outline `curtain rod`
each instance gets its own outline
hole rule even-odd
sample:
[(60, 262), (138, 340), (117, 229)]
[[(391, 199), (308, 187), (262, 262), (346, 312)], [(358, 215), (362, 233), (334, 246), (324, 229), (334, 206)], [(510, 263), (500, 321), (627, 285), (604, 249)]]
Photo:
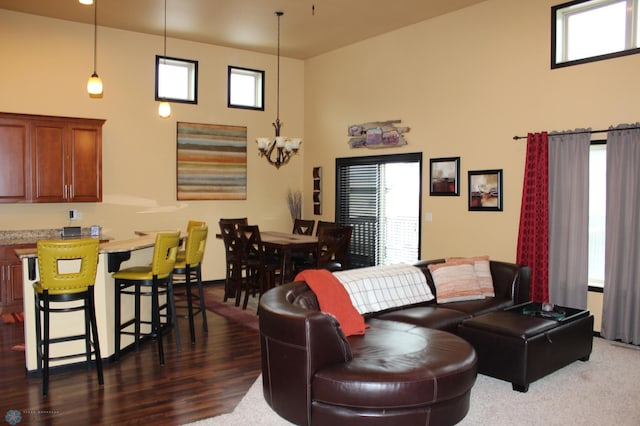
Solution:
[[(617, 130), (615, 129), (606, 129), (604, 130), (586, 130), (582, 131), (566, 132), (562, 132), (562, 135), (585, 134), (584, 133), (594, 134), (597, 133), (605, 133), (611, 130)], [(527, 139), (527, 136), (514, 136), (512, 140)], [(640, 126), (630, 126), (620, 130), (635, 129), (640, 129)]]

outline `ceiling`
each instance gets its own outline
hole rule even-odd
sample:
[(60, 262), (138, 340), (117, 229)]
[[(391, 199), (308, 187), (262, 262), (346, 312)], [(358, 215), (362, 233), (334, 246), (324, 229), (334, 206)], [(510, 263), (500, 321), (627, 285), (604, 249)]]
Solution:
[[(271, 54), (275, 54), (277, 43), (277, 18), (274, 11), (284, 11), (281, 20), (281, 55), (292, 58), (305, 59), (381, 34), (481, 2), (486, 0), (167, 0), (167, 37), (187, 40)], [(97, 25), (144, 33), (162, 35), (164, 22), (164, 0), (98, 0)], [(82, 5), (76, 0), (0, 0), (0, 8), (83, 23), (93, 23), (93, 6)]]

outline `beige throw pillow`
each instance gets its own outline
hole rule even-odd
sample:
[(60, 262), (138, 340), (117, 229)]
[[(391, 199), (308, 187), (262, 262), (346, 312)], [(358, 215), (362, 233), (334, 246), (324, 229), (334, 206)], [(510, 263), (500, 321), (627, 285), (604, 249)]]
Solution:
[(495, 292), (491, 273), (490, 269), (489, 256), (476, 256), (474, 257), (469, 257), (465, 258), (457, 257), (447, 258), (444, 260), (448, 263), (467, 262), (473, 262), (474, 268), (482, 293), (486, 297), (495, 297)]
[(454, 264), (448, 263), (432, 264), (428, 266), (432, 276), (436, 290), (437, 303), (444, 303), (460, 301), (483, 299), (484, 297), (480, 288), (479, 283), (474, 267), (474, 263), (470, 261), (465, 263), (461, 261)]

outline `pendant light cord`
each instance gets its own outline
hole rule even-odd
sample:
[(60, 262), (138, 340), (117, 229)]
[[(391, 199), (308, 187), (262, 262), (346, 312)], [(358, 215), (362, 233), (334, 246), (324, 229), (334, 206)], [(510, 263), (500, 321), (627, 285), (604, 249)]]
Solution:
[(166, 58), (166, 30), (167, 24), (166, 26), (167, 18), (167, 0), (165, 0), (164, 3), (164, 55)]
[(280, 19), (283, 14), (284, 13), (280, 11), (275, 12), (278, 17), (278, 28), (277, 51), (277, 120), (279, 123), (279, 107), (280, 85)]
[(97, 5), (98, 1), (96, 0), (94, 2), (94, 69), (93, 74), (95, 75), (96, 74), (97, 64)]

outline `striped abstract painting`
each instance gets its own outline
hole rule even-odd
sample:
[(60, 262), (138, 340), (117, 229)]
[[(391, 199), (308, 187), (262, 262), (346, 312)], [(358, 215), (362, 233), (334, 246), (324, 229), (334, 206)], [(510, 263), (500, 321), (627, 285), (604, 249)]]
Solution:
[(177, 200), (246, 200), (247, 184), (247, 128), (243, 126), (217, 125), (177, 122)]

